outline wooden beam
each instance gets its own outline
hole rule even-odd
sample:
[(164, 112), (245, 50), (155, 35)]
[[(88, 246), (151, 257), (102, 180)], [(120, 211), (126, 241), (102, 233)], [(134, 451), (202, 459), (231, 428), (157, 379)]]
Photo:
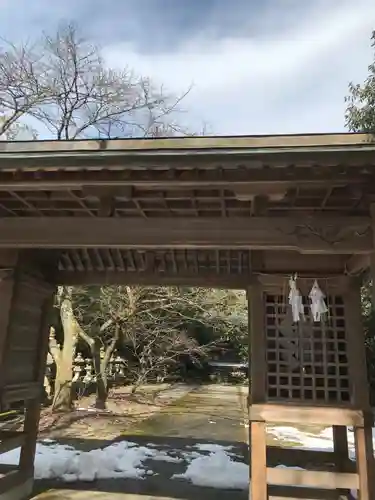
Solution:
[[(326, 465), (331, 466), (335, 461), (335, 453), (332, 451), (307, 449), (291, 448), (282, 447), (275, 445), (267, 446), (267, 463), (272, 467), (282, 464), (287, 467), (300, 467), (304, 469), (310, 469), (318, 465), (326, 470)], [(343, 472), (355, 472), (356, 470), (355, 462), (348, 460), (347, 467)]]
[[(305, 158), (296, 158), (294, 154), (282, 158), (272, 159), (269, 155), (256, 159), (248, 158), (242, 159), (241, 164), (230, 155), (222, 155), (219, 159), (195, 158), (187, 157), (174, 159), (173, 168), (165, 168), (165, 159), (156, 157), (147, 159), (151, 162), (148, 169), (145, 160), (139, 161), (132, 159), (124, 169), (124, 159), (112, 159), (110, 163), (106, 162), (100, 157), (89, 159), (76, 163), (70, 158), (73, 167), (70, 171), (68, 159), (61, 163), (43, 165), (46, 159), (40, 160), (29, 167), (25, 160), (21, 163), (0, 171), (0, 191), (35, 190), (67, 190), (82, 189), (86, 193), (97, 193), (105, 188), (116, 193), (125, 193), (125, 197), (131, 196), (131, 187), (154, 189), (166, 188), (181, 189), (203, 187), (221, 187), (235, 191), (244, 190), (253, 194), (265, 194), (277, 184), (281, 190), (306, 186), (318, 188), (336, 187), (350, 185), (371, 190), (375, 172), (358, 167), (332, 167), (332, 155), (326, 161), (329, 166), (325, 166), (323, 159)], [(289, 167), (289, 164), (298, 162), (305, 166)], [(217, 168), (218, 163), (224, 167), (219, 172)], [(155, 169), (156, 164), (160, 164), (160, 168)], [(270, 168), (262, 168), (266, 163)], [(353, 159), (353, 163), (360, 161)], [(272, 169), (272, 162), (276, 164)], [(239, 168), (243, 164), (246, 168)]]
[(334, 490), (311, 488), (306, 489), (305, 487), (290, 486), (268, 485), (269, 500), (315, 500), (319, 499), (330, 500), (338, 500), (338, 492)]
[(352, 473), (340, 473), (328, 471), (315, 471), (280, 468), (267, 468), (267, 476), (268, 484), (287, 486), (299, 486), (320, 488), (327, 489), (350, 489), (357, 490), (359, 487), (359, 478), (358, 474)]
[(106, 152), (110, 154), (116, 151), (144, 151), (180, 150), (183, 154), (188, 149), (208, 150), (220, 148), (226, 149), (231, 148), (241, 149), (246, 148), (259, 148), (328, 147), (341, 146), (370, 147), (374, 145), (373, 135), (361, 133), (345, 133), (329, 134), (307, 134), (228, 136), (215, 136), (178, 137), (168, 138), (164, 137), (156, 138), (104, 139), (91, 139), (79, 141), (71, 140), (62, 142), (54, 140), (44, 141), (2, 141), (0, 147), (1, 155), (26, 153), (31, 154), (85, 154), (96, 152), (102, 155)]
[(346, 261), (345, 266), (345, 270), (346, 274), (351, 275), (359, 275), (366, 271), (370, 266), (371, 254), (362, 254), (360, 255), (353, 255)]
[(296, 424), (303, 422), (307, 425), (323, 425), (364, 426), (365, 416), (363, 411), (354, 409), (331, 407), (295, 406), (287, 404), (278, 404), (254, 404), (249, 407), (249, 417), (250, 421), (265, 421), (269, 423), (285, 423)]
[(311, 217), (305, 216), (304, 218), (290, 217), (208, 218), (123, 218), (40, 217), (6, 218), (0, 219), (0, 248), (146, 248), (209, 248), (299, 250), (303, 253), (327, 253), (331, 254), (368, 253), (373, 250), (373, 242), (370, 218), (364, 217)]
[(114, 215), (115, 209), (115, 202), (113, 197), (109, 195), (110, 196), (104, 196), (100, 198), (100, 204), (98, 212), (100, 217), (111, 217)]
[(186, 286), (207, 287), (227, 289), (244, 289), (250, 284), (252, 277), (247, 274), (229, 275), (210, 273), (180, 273), (176, 274), (168, 273), (158, 273), (107, 271), (89, 271), (85, 272), (65, 271), (58, 271), (54, 277), (54, 282), (58, 285), (118, 285), (161, 286)]
[[(48, 278), (57, 285), (126, 285), (159, 286), (185, 286), (208, 287), (227, 289), (244, 289), (253, 284), (256, 273), (230, 274), (208, 272), (202, 271), (198, 274), (195, 272), (183, 272), (173, 273), (169, 271), (164, 272), (134, 271), (125, 271), (118, 268), (115, 270), (104, 269), (100, 270), (62, 270), (49, 273)], [(283, 286), (286, 281), (286, 271), (280, 272), (272, 272), (272, 274), (258, 276), (257, 279), (265, 288)], [(345, 289), (345, 281), (346, 277), (341, 274), (337, 274), (337, 278), (333, 281), (333, 274), (330, 272), (330, 288), (336, 288)], [(310, 290), (312, 281), (311, 274), (302, 272), (298, 271), (298, 275), (301, 281), (306, 273), (309, 277), (309, 287), (306, 293)], [(324, 280), (327, 276), (327, 272), (322, 272), (316, 271), (313, 276)], [(290, 268), (288, 272), (292, 272)]]

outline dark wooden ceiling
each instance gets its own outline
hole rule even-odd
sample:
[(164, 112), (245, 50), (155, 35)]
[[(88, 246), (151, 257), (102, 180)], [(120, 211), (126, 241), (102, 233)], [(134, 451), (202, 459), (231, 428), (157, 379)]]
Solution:
[[(55, 219), (57, 228), (63, 217), (81, 221), (83, 231), (88, 218), (114, 218), (128, 221), (127, 228), (134, 227), (131, 222), (150, 219), (158, 222), (160, 228), (169, 219), (181, 220), (181, 229), (191, 219), (229, 220), (235, 226), (254, 217), (265, 217), (265, 222), (304, 216), (370, 217), (370, 207), (375, 201), (375, 143), (372, 137), (362, 134), (322, 135), (218, 138), (210, 137), (141, 140), (52, 142), (38, 141), (27, 143), (0, 143), (0, 222), (10, 218)], [(216, 248), (183, 248), (180, 240), (175, 248), (163, 248), (162, 237), (157, 248), (135, 248), (126, 244), (117, 248), (114, 242), (104, 249), (103, 238), (100, 247), (66, 249), (59, 252), (59, 274), (68, 282), (76, 272), (78, 280), (110, 282), (121, 272), (125, 279), (151, 281), (164, 278), (169, 282), (178, 275), (188, 283), (199, 276), (204, 278), (215, 277), (216, 283), (226, 277), (229, 284), (244, 283), (255, 269), (260, 272), (265, 263), (254, 267), (252, 250), (243, 248), (229, 248), (227, 243)], [(333, 256), (326, 271), (340, 272), (351, 255)], [(298, 265), (301, 270), (317, 266), (313, 256), (303, 256), (304, 261)], [(43, 227), (30, 224), (40, 236), (43, 232)], [(296, 253), (288, 256), (295, 268)], [(13, 231), (14, 241), (22, 241)], [(3, 233), (10, 228), (2, 224)], [(196, 240), (190, 230), (191, 241)], [(287, 235), (293, 243), (294, 235)]]
[(38, 216), (48, 217), (61, 216), (94, 217), (107, 214), (118, 217), (181, 217), (248, 217), (254, 215), (258, 205), (271, 214), (285, 215), (289, 212), (299, 213), (308, 212), (335, 212), (354, 213), (362, 215), (368, 212), (368, 205), (375, 194), (375, 178), (364, 183), (362, 187), (353, 185), (339, 186), (328, 185), (324, 186), (302, 187), (292, 185), (284, 190), (282, 186), (274, 196), (267, 199), (267, 194), (253, 195), (250, 186), (247, 193), (245, 187), (240, 193), (228, 184), (226, 188), (203, 188), (198, 185), (194, 188), (166, 187), (164, 189), (140, 188), (122, 189), (118, 188), (114, 191), (110, 189), (99, 191), (81, 189), (41, 190), (18, 190), (0, 191), (0, 217), (34, 217)]
[(171, 139), (88, 141), (45, 141), (0, 143), (0, 217), (24, 216), (63, 216), (94, 217), (102, 214), (123, 217), (247, 217), (262, 209), (275, 214), (288, 212), (319, 211), (364, 213), (375, 198), (375, 144), (370, 136), (362, 134), (251, 137), (203, 137)]

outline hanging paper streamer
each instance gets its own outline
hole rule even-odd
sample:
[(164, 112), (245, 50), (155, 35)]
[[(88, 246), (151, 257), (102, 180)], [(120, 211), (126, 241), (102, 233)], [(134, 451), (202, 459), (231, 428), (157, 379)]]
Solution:
[(293, 322), (299, 322), (301, 318), (304, 319), (304, 309), (301, 295), (297, 287), (296, 281), (297, 277), (296, 274), (294, 277), (292, 276), (289, 281), (290, 290), (289, 295), (289, 303), (291, 306), (292, 310)]
[(324, 314), (328, 312), (328, 309), (325, 302), (325, 296), (318, 284), (317, 280), (315, 280), (309, 295), (311, 302), (310, 306), (314, 322), (319, 322)]

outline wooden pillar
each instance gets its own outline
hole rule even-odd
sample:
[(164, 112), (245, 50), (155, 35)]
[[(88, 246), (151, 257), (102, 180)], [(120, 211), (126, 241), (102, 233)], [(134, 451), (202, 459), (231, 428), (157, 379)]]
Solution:
[(370, 212), (372, 220), (372, 225), (373, 247), (373, 251), (370, 256), (370, 275), (372, 283), (372, 307), (374, 311), (375, 309), (375, 204), (370, 205)]
[[(249, 333), (249, 353), (251, 388), (251, 394), (249, 394), (249, 405), (266, 401), (266, 375), (267, 371), (266, 362), (266, 352), (264, 322), (264, 310), (262, 286), (259, 282), (255, 282), (248, 290)], [(266, 435), (266, 426), (264, 421), (251, 421), (249, 426), (250, 466), (250, 470), (251, 484), (249, 490), (249, 495), (252, 500), (267, 500), (268, 496), (267, 489)]]
[(375, 498), (374, 493), (374, 462), (373, 455), (372, 432), (372, 426), (367, 426), (365, 427), (354, 427), (355, 447), (357, 467), (359, 477), (360, 489), (359, 500), (372, 500)]
[(4, 362), (6, 354), (8, 330), (10, 317), (10, 313), (12, 305), (15, 279), (14, 278), (16, 266), (17, 266), (18, 254), (17, 250), (11, 251), (0, 251), (0, 320), (0, 391), (4, 381), (4, 372), (5, 364)]
[(362, 322), (361, 307), (361, 296), (360, 298), (361, 284), (359, 279), (354, 278), (349, 281), (349, 288), (346, 297), (346, 321), (348, 348), (348, 352), (351, 386), (352, 399), (351, 403), (365, 412), (366, 417), (371, 416), (365, 419), (365, 423), (363, 427), (355, 427), (354, 430), (356, 457), (360, 486), (360, 494), (359, 498), (362, 500), (371, 500), (375, 498), (375, 463), (373, 454), (372, 435), (372, 410), (370, 406), (366, 361), (365, 342)]
[(261, 403), (266, 401), (266, 375), (267, 371), (266, 360), (265, 330), (264, 325), (264, 314), (263, 291), (260, 282), (255, 282), (248, 290), (249, 331), (250, 345), (249, 343), (250, 355), (251, 395), (251, 403)]
[(6, 432), (2, 432), (2, 441), (9, 443), (7, 451), (21, 446), (20, 462), (17, 470), (0, 478), (0, 500), (18, 500), (26, 498), (31, 493), (33, 485), (34, 460), (39, 421), (40, 405), (43, 392), (43, 383), (45, 363), (48, 347), (48, 313), (51, 309), (54, 289), (46, 280), (41, 271), (40, 266), (32, 261), (27, 253), (16, 255), (3, 280), (1, 267), (3, 254), (0, 250), (0, 297), (1, 301), (0, 316), (0, 401), (7, 405), (13, 401), (24, 405), (25, 411), (24, 430), (18, 432), (16, 439), (8, 437)]
[(52, 293), (46, 298), (42, 307), (42, 311), (41, 322), (39, 332), (39, 338), (38, 357), (36, 363), (36, 379), (40, 385), (41, 390), (39, 396), (27, 402), (24, 425), (24, 431), (26, 435), (25, 442), (21, 449), (20, 460), (19, 466), (21, 471), (25, 473), (28, 477), (33, 477), (34, 471), (34, 462), (40, 415), (41, 410), (43, 381), (46, 367), (46, 361), (48, 350), (49, 335), (51, 312), (53, 305), (53, 296)]
[(14, 273), (12, 269), (3, 273), (3, 276), (0, 276), (0, 305), (1, 303), (0, 312), (0, 391), (4, 381), (5, 360), (7, 345), (8, 328), (10, 319), (10, 314), (13, 297), (14, 283)]
[[(347, 427), (334, 425), (333, 428), (333, 438), (335, 466), (337, 472), (345, 473), (346, 472), (350, 472), (350, 464), (348, 443), (347, 434)], [(348, 496), (351, 490), (340, 490), (340, 494)]]
[(266, 448), (266, 425), (264, 421), (260, 422), (251, 421), (250, 424), (250, 436), (251, 440), (250, 455), (250, 478), (249, 499), (254, 500), (268, 500), (267, 473)]

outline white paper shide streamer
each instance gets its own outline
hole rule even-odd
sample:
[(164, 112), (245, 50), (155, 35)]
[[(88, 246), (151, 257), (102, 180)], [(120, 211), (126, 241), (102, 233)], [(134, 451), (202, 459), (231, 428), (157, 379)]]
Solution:
[(328, 309), (325, 302), (325, 296), (318, 284), (317, 280), (315, 280), (309, 295), (311, 302), (310, 307), (314, 322), (318, 322), (321, 321), (323, 315), (328, 312)]
[(304, 319), (304, 309), (302, 299), (300, 292), (297, 287), (297, 282), (296, 284), (297, 275), (290, 277), (289, 284), (290, 288), (289, 297), (289, 303), (291, 306), (292, 310), (293, 322), (298, 322), (302, 319)]

